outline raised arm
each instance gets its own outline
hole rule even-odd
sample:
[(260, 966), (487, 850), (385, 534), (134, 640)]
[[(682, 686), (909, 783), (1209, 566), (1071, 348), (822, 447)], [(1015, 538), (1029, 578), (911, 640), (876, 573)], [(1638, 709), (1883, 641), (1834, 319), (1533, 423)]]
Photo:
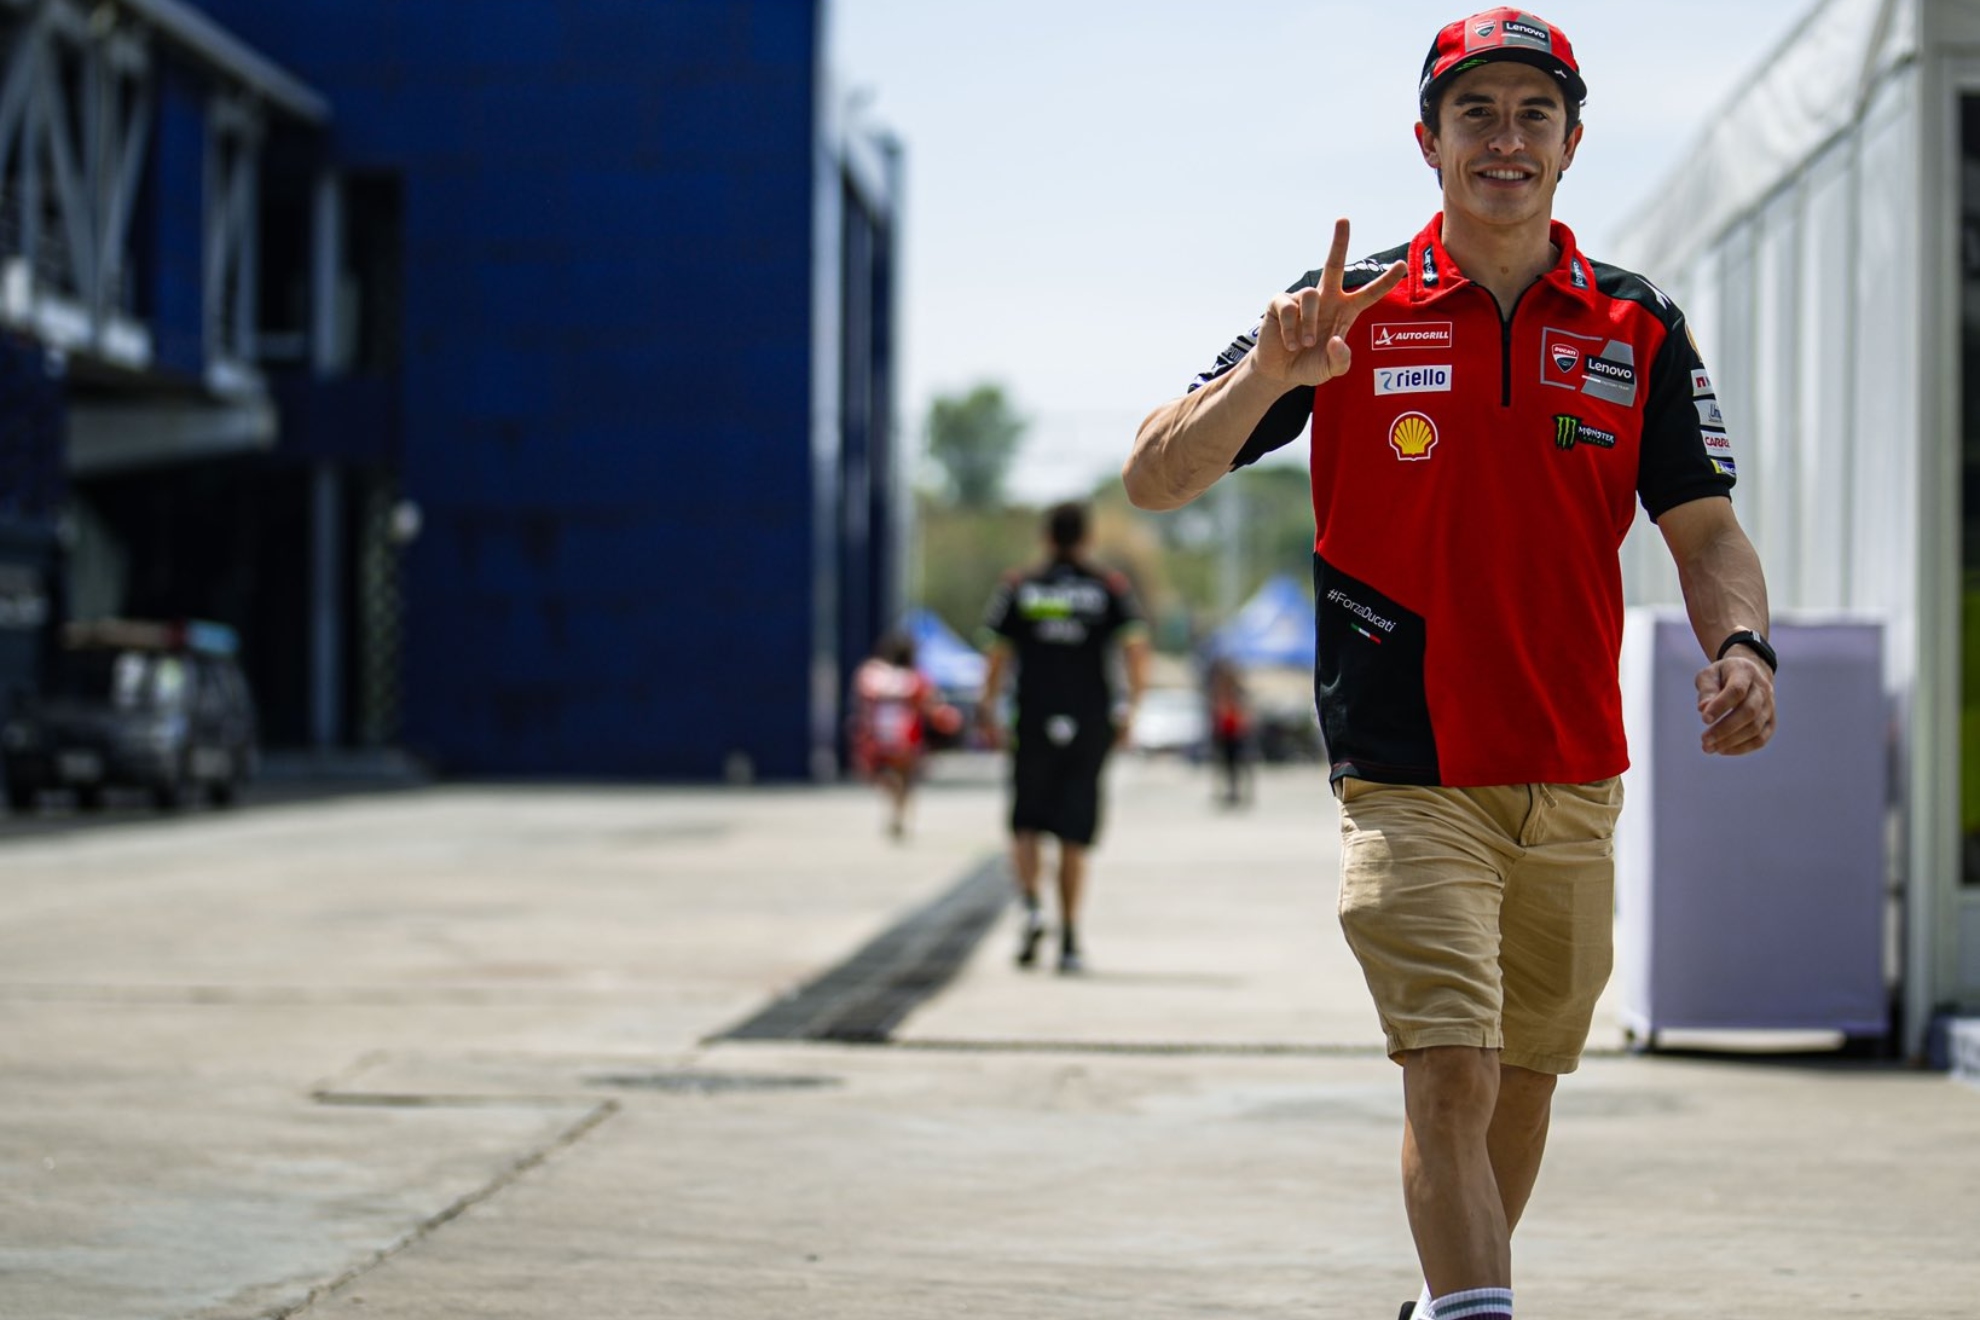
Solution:
[(1293, 388), (1321, 385), (1350, 369), (1352, 356), (1344, 336), (1361, 314), (1388, 293), (1405, 276), (1402, 262), (1350, 294), (1342, 289), (1350, 226), (1344, 218), (1338, 222), (1320, 286), (1277, 295), (1266, 309), (1254, 348), (1231, 370), (1206, 385), (1156, 408), (1143, 422), (1122, 474), (1131, 503), (1148, 510), (1171, 510), (1193, 501), (1225, 474), (1268, 409)]
[(1737, 522), (1730, 499), (1711, 497), (1689, 501), (1665, 512), (1657, 524), (1675, 561), (1688, 613), (1695, 634), (1710, 663), (1696, 675), (1699, 711), (1707, 727), (1702, 745), (1707, 754), (1738, 755), (1760, 750), (1771, 738), (1776, 726), (1773, 671), (1755, 651), (1743, 646), (1732, 646), (1723, 658), (1714, 659), (1726, 638), (1746, 628), (1766, 637), (1771, 628), (1764, 574), (1756, 551)]

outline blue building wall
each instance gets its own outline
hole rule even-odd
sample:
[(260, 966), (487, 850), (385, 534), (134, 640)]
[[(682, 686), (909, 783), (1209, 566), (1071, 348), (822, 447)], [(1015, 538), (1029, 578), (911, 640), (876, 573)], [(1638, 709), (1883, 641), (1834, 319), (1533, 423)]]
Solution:
[(43, 625), (57, 613), (59, 591), (57, 522), (68, 488), (63, 458), (64, 404), (61, 362), (38, 343), (8, 331), (0, 334), (0, 722), (10, 713), (16, 696), (37, 689), (47, 637)]
[(407, 561), (405, 742), (449, 772), (714, 776), (737, 750), (769, 776), (806, 774), (812, 646), (811, 325), (813, 178), (821, 17), (817, 0), (198, 0), (200, 8), (323, 92), (333, 105), (332, 154), (338, 168), (397, 172), (404, 184), (403, 481), (425, 520)]
[(140, 283), (137, 312), (151, 327), (155, 366), (161, 371), (197, 380), (205, 369), (203, 192), (205, 172), (207, 86), (181, 61), (168, 55), (159, 61), (155, 145), (139, 203), (139, 222), (133, 229), (141, 249), (137, 272)]

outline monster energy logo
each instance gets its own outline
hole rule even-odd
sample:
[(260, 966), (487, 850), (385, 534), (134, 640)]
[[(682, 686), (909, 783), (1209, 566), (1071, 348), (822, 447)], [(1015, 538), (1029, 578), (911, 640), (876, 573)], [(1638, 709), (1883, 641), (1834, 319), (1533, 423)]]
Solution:
[(1579, 443), (1612, 450), (1618, 442), (1615, 434), (1588, 425), (1576, 416), (1563, 414), (1554, 416), (1554, 442), (1558, 450), (1569, 451)]

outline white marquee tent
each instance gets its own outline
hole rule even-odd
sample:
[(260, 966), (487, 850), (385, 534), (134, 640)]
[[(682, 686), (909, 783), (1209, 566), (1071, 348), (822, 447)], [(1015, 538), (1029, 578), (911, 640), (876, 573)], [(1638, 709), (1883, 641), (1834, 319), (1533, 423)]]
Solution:
[[(1980, 455), (1980, 0), (1830, 0), (1816, 6), (1784, 47), (1768, 54), (1606, 256), (1657, 279), (1688, 311), (1733, 432), (1742, 483), (1735, 501), (1762, 554), (1776, 611), (1838, 611), (1882, 620), (1893, 729), (1894, 871), (1904, 902), (1900, 949), (1906, 1043), (1916, 1053), (1932, 1013), (1948, 1005), (1980, 1011), (1980, 725)], [(1676, 579), (1655, 535), (1639, 525), (1627, 558), (1632, 599), (1645, 605), (1677, 601)], [(1837, 773), (1883, 748), (1835, 747)], [(1976, 364), (1974, 398), (1966, 398), (1966, 363)], [(1821, 719), (1821, 711), (1791, 710), (1784, 719)]]

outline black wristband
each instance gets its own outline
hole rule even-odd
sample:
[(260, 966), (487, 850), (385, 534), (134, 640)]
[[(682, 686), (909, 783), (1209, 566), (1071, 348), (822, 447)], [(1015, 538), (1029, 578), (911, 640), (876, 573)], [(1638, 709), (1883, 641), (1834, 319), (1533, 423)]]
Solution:
[(1746, 646), (1755, 652), (1767, 665), (1771, 672), (1778, 673), (1778, 658), (1772, 646), (1758, 633), (1750, 629), (1741, 629), (1732, 633), (1722, 643), (1714, 659), (1723, 659), (1734, 646)]

